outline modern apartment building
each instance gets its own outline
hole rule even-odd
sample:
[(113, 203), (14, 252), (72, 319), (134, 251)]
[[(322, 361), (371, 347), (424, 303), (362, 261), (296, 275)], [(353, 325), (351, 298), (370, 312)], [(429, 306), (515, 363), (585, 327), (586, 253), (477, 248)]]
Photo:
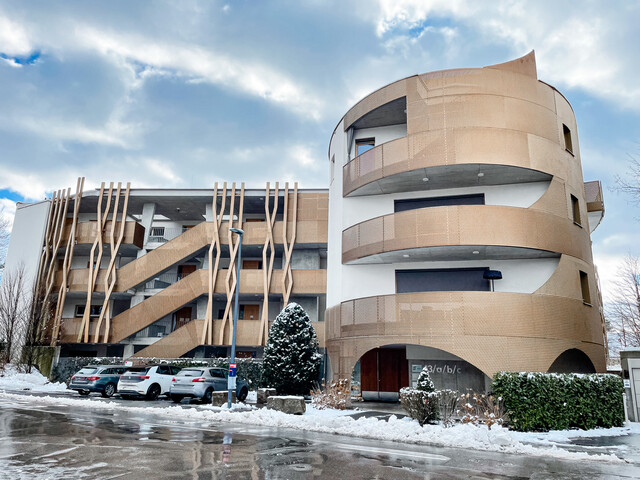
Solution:
[(440, 71), (404, 78), (366, 96), (346, 113), (334, 130), (329, 147), (330, 179), (326, 344), (334, 373), (342, 377), (359, 374), (365, 398), (397, 398), (398, 389), (416, 380), (423, 366), (429, 366), (436, 387), (484, 389), (487, 380), (499, 371), (605, 371), (603, 322), (598, 287), (592, 259), (590, 234), (604, 214), (600, 182), (583, 183), (576, 121), (570, 104), (555, 88), (537, 79), (534, 52), (517, 60), (491, 67)]
[(239, 238), (228, 229), (243, 228), (238, 341), (240, 356), (261, 356), (270, 323), (285, 304), (294, 300), (305, 308), (328, 355), (328, 371), (334, 376), (359, 379), (365, 398), (393, 398), (428, 365), (437, 387), (484, 389), (489, 378), (501, 370), (558, 371), (605, 371), (605, 350), (600, 298), (592, 259), (590, 235), (604, 214), (600, 182), (583, 182), (576, 122), (570, 104), (555, 88), (537, 79), (534, 53), (514, 61), (489, 67), (434, 72), (405, 78), (373, 92), (347, 111), (330, 138), (330, 190), (300, 190), (287, 184), (255, 189), (226, 184), (203, 190), (135, 189), (118, 183), (87, 190), (80, 179), (75, 192), (58, 190), (50, 201), (18, 206), (7, 262), (7, 271), (22, 262), (52, 301), (52, 317), (41, 337), (49, 344), (60, 347), (61, 356), (88, 355), (163, 357), (229, 355)]
[(69, 190), (55, 192), (52, 201), (18, 206), (8, 255), (7, 272), (26, 260), (25, 267), (51, 300), (51, 318), (41, 337), (52, 346), (61, 346), (61, 356), (129, 356), (172, 358), (183, 356), (227, 356), (231, 342), (232, 310), (240, 239), (230, 228), (244, 229), (240, 275), (239, 318), (237, 336), (238, 356), (260, 356), (267, 337), (269, 324), (288, 302), (297, 302), (308, 312), (323, 347), (325, 300), (328, 196), (325, 191), (266, 185), (266, 189), (245, 189), (243, 185), (216, 185), (213, 190), (132, 189), (129, 185), (102, 184), (99, 189), (85, 190), (80, 178), (75, 195)]

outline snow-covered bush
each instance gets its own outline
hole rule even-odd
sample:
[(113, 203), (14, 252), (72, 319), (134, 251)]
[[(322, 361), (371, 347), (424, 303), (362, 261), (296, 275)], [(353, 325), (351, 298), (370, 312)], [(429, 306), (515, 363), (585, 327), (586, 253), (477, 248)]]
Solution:
[(436, 391), (440, 418), (441, 421), (444, 426), (452, 426), (454, 422), (453, 416), (457, 411), (459, 395), (458, 391), (447, 389), (446, 389)]
[(317, 388), (313, 390), (312, 397), (312, 403), (315, 408), (320, 409), (324, 409), (329, 408), (343, 410), (349, 408), (351, 404), (351, 388), (347, 379), (339, 379), (326, 385), (324, 389)]
[(500, 372), (494, 378), (493, 393), (502, 397), (509, 416), (510, 428), (521, 431), (535, 431), (562, 430), (571, 428), (590, 429), (597, 427), (609, 428), (622, 426), (624, 422), (623, 391), (623, 382), (619, 376), (607, 374), (563, 374)]
[(504, 404), (501, 397), (496, 397), (492, 395), (479, 394), (474, 392), (470, 392), (460, 396), (458, 400), (460, 408), (457, 412), (461, 417), (462, 423), (470, 423), (474, 425), (484, 424), (490, 429), (493, 424), (503, 425), (505, 418)]
[(438, 401), (436, 392), (428, 392), (409, 387), (405, 387), (400, 390), (400, 400), (403, 408), (411, 418), (416, 419), (421, 426), (427, 423), (435, 423), (439, 417)]
[(263, 368), (263, 383), (276, 389), (279, 394), (309, 394), (313, 383), (317, 380), (321, 356), (318, 352), (318, 340), (308, 316), (302, 307), (296, 303), (289, 303), (276, 318), (269, 331), (267, 343), (264, 349)]
[(438, 420), (439, 416), (438, 396), (435, 391), (435, 387), (430, 378), (427, 368), (425, 366), (419, 375), (416, 388), (407, 387), (400, 389), (400, 397), (401, 405), (410, 417), (418, 421), (421, 426), (427, 423), (433, 423)]

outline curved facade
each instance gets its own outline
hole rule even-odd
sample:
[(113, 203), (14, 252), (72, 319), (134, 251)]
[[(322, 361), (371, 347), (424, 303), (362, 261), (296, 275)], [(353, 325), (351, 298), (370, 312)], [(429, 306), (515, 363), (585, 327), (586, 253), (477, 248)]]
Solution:
[[(491, 67), (433, 72), (397, 81), (367, 96), (347, 112), (332, 135), (329, 151), (331, 169), (327, 287), (326, 342), (333, 374), (349, 379), (354, 369), (362, 371), (363, 390), (390, 391), (411, 381), (412, 372), (432, 361), (434, 370), (455, 373), (458, 362), (485, 374), (485, 381), (501, 370), (548, 371), (562, 363), (562, 353), (574, 349), (583, 352), (592, 364), (574, 366), (577, 371), (605, 371), (604, 337), (600, 301), (592, 258), (590, 232), (600, 222), (604, 209), (598, 182), (590, 183), (585, 197), (576, 122), (571, 106), (556, 89), (537, 79), (534, 52), (517, 60)], [(389, 383), (390, 371), (408, 370)], [(456, 386), (464, 388), (465, 378), (459, 373)], [(376, 379), (369, 378), (372, 369), (376, 370)]]

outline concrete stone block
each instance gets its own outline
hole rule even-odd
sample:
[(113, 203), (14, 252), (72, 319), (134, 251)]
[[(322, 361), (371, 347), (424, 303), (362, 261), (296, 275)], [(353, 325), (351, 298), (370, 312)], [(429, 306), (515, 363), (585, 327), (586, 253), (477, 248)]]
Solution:
[(306, 405), (303, 396), (270, 396), (267, 400), (267, 408), (283, 412), (289, 414), (301, 415), (305, 413), (306, 409)]
[[(221, 406), (227, 403), (228, 399), (228, 391), (214, 391), (212, 394), (212, 406)], [(237, 403), (235, 390), (232, 394), (232, 403)]]
[(257, 404), (263, 404), (267, 403), (267, 399), (271, 396), (277, 395), (276, 394), (276, 390), (272, 388), (259, 388), (257, 394)]

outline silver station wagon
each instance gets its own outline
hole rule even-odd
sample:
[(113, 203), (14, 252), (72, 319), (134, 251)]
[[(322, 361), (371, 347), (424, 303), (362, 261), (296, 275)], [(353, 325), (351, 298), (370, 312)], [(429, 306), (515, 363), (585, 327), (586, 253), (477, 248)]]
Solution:
[[(227, 391), (227, 383), (226, 370), (221, 368), (201, 367), (190, 367), (182, 370), (175, 376), (173, 377), (170, 392), (170, 396), (173, 401), (178, 403), (185, 398), (198, 398), (207, 403), (211, 403), (212, 399), (212, 393), (215, 391)], [(236, 386), (236, 397), (238, 401), (244, 401), (248, 393), (248, 383), (237, 377)]]

